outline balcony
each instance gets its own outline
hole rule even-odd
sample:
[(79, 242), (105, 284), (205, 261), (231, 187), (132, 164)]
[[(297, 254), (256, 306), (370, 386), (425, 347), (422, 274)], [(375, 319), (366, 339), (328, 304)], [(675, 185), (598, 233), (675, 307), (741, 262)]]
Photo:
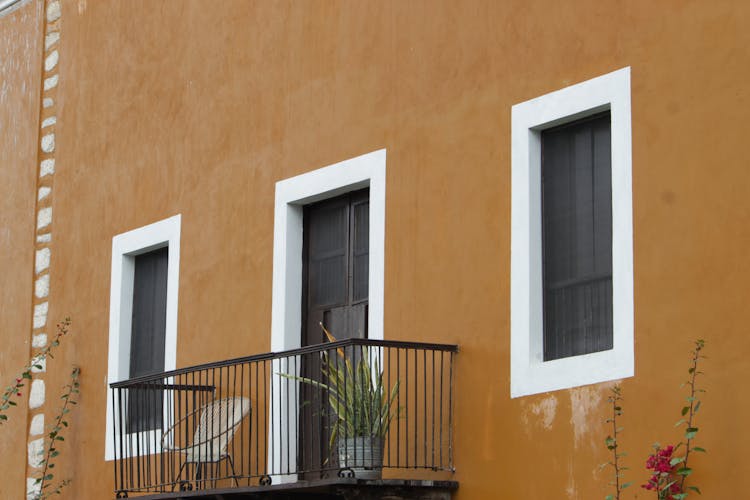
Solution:
[(453, 479), (453, 365), (458, 346), (405, 342), (349, 339), (277, 353), (263, 354), (195, 366), (111, 384), (114, 411), (115, 493), (117, 498), (277, 498), (400, 498), (449, 499), (458, 485)]

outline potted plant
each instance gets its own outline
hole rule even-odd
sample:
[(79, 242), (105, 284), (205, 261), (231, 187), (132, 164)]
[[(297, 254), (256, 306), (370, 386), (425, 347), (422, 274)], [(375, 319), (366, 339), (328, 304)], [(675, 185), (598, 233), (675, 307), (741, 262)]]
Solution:
[[(383, 458), (383, 445), (392, 420), (399, 414), (395, 403), (399, 389), (399, 380), (389, 389), (385, 386), (379, 352), (372, 353), (367, 345), (347, 353), (343, 348), (337, 348), (333, 353), (322, 351), (322, 381), (286, 374), (282, 375), (324, 390), (334, 419), (331, 425), (330, 449), (338, 452), (339, 468), (343, 471), (349, 470), (359, 479), (377, 479), (381, 477)], [(320, 324), (329, 341), (336, 341), (335, 337)]]

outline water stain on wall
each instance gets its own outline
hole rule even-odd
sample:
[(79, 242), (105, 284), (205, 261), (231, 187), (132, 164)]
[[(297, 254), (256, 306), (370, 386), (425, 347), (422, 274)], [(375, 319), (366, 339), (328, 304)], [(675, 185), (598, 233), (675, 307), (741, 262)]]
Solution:
[(549, 395), (533, 403), (522, 402), (522, 413), (521, 417), (524, 429), (528, 436), (531, 434), (531, 426), (536, 426), (548, 431), (551, 430), (556, 416), (558, 401), (554, 395)]
[(586, 439), (590, 447), (595, 447), (598, 439), (601, 434), (601, 426), (602, 420), (595, 417), (602, 413), (603, 409), (602, 405), (611, 389), (617, 382), (615, 381), (596, 385), (574, 388), (569, 390), (571, 406), (571, 424), (573, 429), (574, 439), (574, 448), (579, 449), (585, 444)]

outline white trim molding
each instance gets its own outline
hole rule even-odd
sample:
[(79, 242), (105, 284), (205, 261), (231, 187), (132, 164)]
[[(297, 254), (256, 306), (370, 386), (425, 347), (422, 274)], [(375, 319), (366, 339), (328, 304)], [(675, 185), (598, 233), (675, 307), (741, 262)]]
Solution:
[[(634, 333), (632, 194), (631, 111), (630, 94), (630, 67), (626, 68), (571, 86), (513, 106), (511, 116), (511, 344), (511, 398), (629, 377), (634, 375)], [(613, 303), (613, 349), (605, 351), (548, 361), (543, 361), (542, 246), (541, 209), (541, 130), (579, 119), (606, 110), (610, 111), (611, 118)]]
[[(275, 194), (272, 305), (271, 350), (276, 352), (300, 347), (301, 342), (303, 207), (315, 202), (369, 186), (369, 267), (368, 334), (371, 339), (383, 339), (384, 291), (385, 194), (386, 184), (386, 150), (382, 149), (277, 182)], [(274, 471), (294, 471), (296, 466), (296, 435), (283, 436), (287, 447), (291, 448), (290, 453), (280, 454), (282, 434), (269, 429), (269, 437), (273, 445), (269, 449), (269, 470)], [(282, 384), (280, 378), (274, 384), (281, 389), (274, 392), (274, 400), (270, 410), (275, 415), (287, 415), (289, 410), (284, 402), (295, 401), (296, 394), (285, 394), (283, 390), (296, 391), (294, 384)], [(274, 476), (274, 483), (297, 480), (296, 473), (288, 476)], [(283, 373), (283, 367), (274, 365), (273, 374)]]
[[(117, 451), (118, 458), (125, 458), (128, 449), (140, 449), (125, 445), (123, 450), (116, 450), (114, 437), (116, 432), (113, 416), (117, 413), (109, 384), (128, 379), (130, 366), (130, 350), (135, 256), (160, 248), (169, 247), (168, 264), (164, 371), (176, 369), (177, 329), (177, 316), (180, 252), (181, 215), (174, 216), (134, 230), (115, 236), (112, 243), (111, 283), (107, 391), (107, 411), (105, 449), (105, 460), (113, 460)], [(131, 439), (152, 443), (151, 448), (155, 453), (160, 450), (154, 447), (154, 443), (161, 444), (161, 434), (160, 430), (132, 434)]]
[(0, 17), (1, 17), (12, 12), (23, 5), (27, 4), (30, 0), (0, 0)]

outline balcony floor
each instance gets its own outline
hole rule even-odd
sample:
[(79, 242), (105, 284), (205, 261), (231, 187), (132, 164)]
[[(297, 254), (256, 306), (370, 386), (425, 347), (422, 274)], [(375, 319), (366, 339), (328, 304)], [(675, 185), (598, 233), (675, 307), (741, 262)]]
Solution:
[(389, 479), (371, 480), (340, 478), (333, 478), (266, 486), (254, 486), (194, 491), (179, 491), (167, 493), (132, 497), (142, 500), (179, 499), (212, 499), (216, 500), (265, 499), (281, 500), (306, 498), (304, 499), (371, 500), (381, 499), (396, 500), (416, 499), (423, 500), (450, 500), (453, 492), (458, 488), (458, 481), (409, 480)]

